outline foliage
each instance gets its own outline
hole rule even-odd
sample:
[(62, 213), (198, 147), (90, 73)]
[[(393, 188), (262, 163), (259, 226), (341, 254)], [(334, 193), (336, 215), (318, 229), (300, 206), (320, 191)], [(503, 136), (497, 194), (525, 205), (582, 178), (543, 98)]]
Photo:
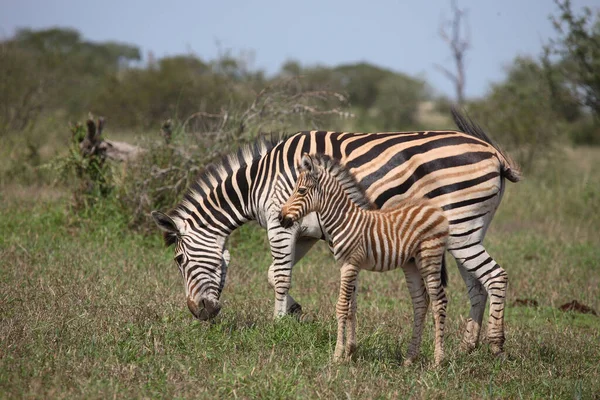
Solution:
[[(213, 114), (215, 121), (225, 114), (231, 115), (231, 109), (248, 109), (261, 89), (277, 84), (282, 80), (301, 77), (303, 90), (313, 92), (326, 91), (344, 93), (355, 117), (350, 124), (322, 118), (323, 126), (329, 129), (374, 130), (394, 130), (423, 129), (419, 112), (421, 103), (432, 100), (431, 90), (423, 80), (364, 62), (334, 66), (304, 66), (292, 60), (284, 64), (276, 76), (266, 77), (263, 71), (250, 69), (248, 62), (227, 52), (215, 60), (203, 60), (192, 54), (174, 56), (156, 59), (150, 55), (142, 64), (139, 48), (133, 45), (110, 42), (97, 43), (88, 41), (73, 29), (54, 28), (37, 31), (24, 29), (0, 44), (0, 88), (3, 94), (0, 104), (0, 135), (15, 134), (33, 129), (42, 119), (50, 117), (64, 124), (91, 109), (110, 118), (114, 130), (154, 131), (166, 119), (182, 121), (192, 115), (205, 117), (190, 119), (189, 124), (206, 123)], [(597, 98), (598, 21), (587, 9), (581, 17), (571, 10), (570, 1), (557, 2), (561, 14), (553, 19), (562, 35), (550, 44), (540, 64), (532, 60), (527, 67), (523, 58), (516, 59), (505, 82), (495, 85), (490, 94), (476, 103), (487, 104), (481, 118), (495, 136), (496, 128), (517, 146), (524, 144), (542, 148), (552, 138), (567, 137), (578, 143), (600, 143), (598, 124), (589, 117)], [(535, 123), (520, 125), (529, 119), (548, 123), (550, 114), (559, 120), (557, 128), (530, 128)], [(289, 126), (293, 130), (311, 128), (301, 124), (301, 119), (293, 119)], [(529, 83), (516, 76), (518, 70), (536, 79)], [(503, 124), (484, 120), (489, 116), (496, 120), (507, 118), (513, 122)], [(501, 117), (494, 117), (494, 108), (499, 108)], [(510, 115), (508, 108), (513, 106), (518, 111)], [(518, 88), (517, 82), (525, 82), (525, 88)], [(542, 141), (539, 132), (544, 132)]]
[[(94, 94), (102, 85), (106, 76), (117, 74), (131, 63), (141, 59), (138, 47), (113, 42), (95, 43), (83, 40), (78, 32), (71, 29), (52, 28), (38, 31), (27, 29), (18, 30), (14, 37), (2, 43), (4, 50), (2, 68), (9, 68), (0, 75), (5, 80), (3, 89), (10, 93), (15, 92), (20, 95), (22, 101), (16, 102), (10, 98), (6, 99), (13, 115), (27, 115), (23, 118), (28, 123), (34, 123), (36, 115), (25, 111), (36, 110), (39, 114), (42, 110), (51, 111), (60, 110), (70, 117), (76, 116), (91, 108)], [(12, 129), (22, 129), (18, 125)]]
[(125, 170), (118, 196), (126, 214), (130, 217), (131, 226), (142, 230), (155, 228), (149, 217), (150, 211), (157, 209), (166, 209), (174, 207), (199, 172), (202, 167), (237, 149), (240, 145), (254, 141), (257, 137), (265, 132), (275, 132), (276, 137), (282, 132), (286, 132), (296, 125), (315, 127), (327, 120), (352, 116), (343, 109), (346, 102), (345, 96), (335, 92), (305, 90), (300, 79), (290, 78), (276, 81), (254, 94), (254, 98), (246, 105), (233, 105), (229, 108), (222, 108), (219, 113), (196, 112), (183, 120), (170, 120), (164, 123), (162, 131), (165, 142), (148, 141), (145, 143), (146, 151)]
[(11, 132), (20, 132), (32, 126), (36, 121), (44, 109), (45, 103), (44, 89), (52, 78), (52, 74), (39, 68), (41, 58), (10, 43), (2, 43), (0, 47), (0, 94), (0, 138), (4, 138)]
[(571, 92), (581, 100), (595, 115), (596, 119), (600, 121), (600, 68), (600, 9), (593, 12), (585, 6), (581, 15), (577, 15), (572, 9), (571, 0), (555, 0), (559, 10), (559, 15), (551, 18), (559, 35), (558, 39), (550, 41), (548, 52), (559, 57), (557, 65), (562, 76), (566, 81)]
[(357, 117), (354, 124), (358, 130), (407, 130), (415, 126), (417, 121), (417, 112), (419, 104), (430, 97), (429, 90), (425, 82), (419, 79), (363, 62), (355, 64), (341, 65), (333, 68), (319, 67), (309, 67), (303, 68), (298, 62), (290, 61), (282, 67), (282, 76), (303, 76), (308, 86), (315, 89), (326, 88), (346, 93), (350, 104), (356, 112)]
[(385, 130), (389, 131), (402, 130), (418, 129), (417, 116), (419, 105), (428, 98), (426, 82), (399, 75), (397, 76), (390, 76), (380, 81), (377, 88), (379, 92), (374, 107), (376, 111), (376, 121), (373, 125), (378, 126), (377, 130)]
[(594, 18), (590, 9), (584, 9), (583, 15), (577, 16), (572, 10), (570, 0), (556, 0), (560, 14), (552, 19), (560, 35), (558, 39), (551, 41), (538, 60), (528, 57), (518, 57), (508, 66), (506, 80), (493, 85), (485, 97), (470, 103), (469, 107), (476, 120), (481, 121), (500, 143), (516, 150), (515, 154), (525, 169), (530, 169), (551, 150), (568, 141), (578, 144), (600, 144), (600, 121), (598, 117), (600, 88), (600, 25), (599, 13)]
[(93, 101), (96, 111), (112, 117), (117, 128), (140, 128), (146, 130), (159, 126), (160, 122), (169, 118), (184, 118), (196, 112), (218, 113), (223, 106), (233, 103), (238, 104), (248, 100), (249, 94), (240, 90), (228, 77), (213, 72), (210, 66), (192, 56), (178, 56), (163, 59), (147, 68), (135, 68), (127, 70), (120, 74), (110, 76)]
[(471, 103), (470, 110), (476, 120), (485, 121), (485, 128), (493, 133), (495, 139), (510, 149), (519, 150), (514, 152), (522, 166), (526, 169), (531, 167), (536, 158), (551, 148), (561, 136), (561, 125), (553, 108), (550, 88), (544, 74), (544, 69), (539, 63), (530, 58), (517, 58), (512, 65), (508, 68), (506, 80), (492, 86), (488, 94), (484, 99)]
[[(114, 179), (113, 166), (107, 161), (105, 153), (95, 144), (100, 138), (104, 123), (103, 118), (99, 119), (97, 126), (91, 115), (86, 125), (79, 123), (70, 126), (71, 135), (67, 152), (56, 157), (42, 167), (52, 170), (62, 182), (67, 183), (72, 189), (75, 209), (86, 209), (94, 206), (97, 202), (107, 198), (112, 192), (115, 186)], [(91, 145), (86, 145), (86, 141), (92, 141)]]

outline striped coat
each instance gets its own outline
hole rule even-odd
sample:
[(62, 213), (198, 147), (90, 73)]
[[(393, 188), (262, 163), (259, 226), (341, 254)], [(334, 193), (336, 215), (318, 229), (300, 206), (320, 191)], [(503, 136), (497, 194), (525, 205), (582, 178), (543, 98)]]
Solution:
[(338, 337), (334, 358), (350, 357), (356, 346), (355, 332), (356, 328), (356, 294), (358, 274), (361, 269), (376, 271), (387, 271), (399, 267), (403, 268), (413, 303), (414, 315), (413, 337), (409, 347), (406, 364), (412, 363), (418, 354), (427, 309), (431, 298), (435, 324), (435, 361), (438, 366), (443, 358), (443, 334), (447, 299), (444, 291), (445, 279), (442, 272), (443, 260), (449, 233), (449, 224), (442, 210), (426, 199), (410, 199), (400, 202), (386, 210), (368, 210), (356, 205), (367, 201), (360, 187), (346, 168), (328, 156), (304, 154), (301, 163), (301, 171), (292, 194), (282, 207), (279, 218), (283, 226), (290, 226), (311, 212), (316, 212), (321, 222), (335, 258), (341, 263), (341, 278), (340, 291), (336, 309), (338, 321)]
[(194, 316), (203, 319), (214, 317), (220, 310), (220, 295), (226, 279), (227, 265), (223, 261), (222, 253), (229, 234), (247, 221), (254, 220), (267, 230), (273, 261), (268, 270), (268, 280), (275, 292), (275, 316), (301, 312), (301, 307), (289, 293), (292, 281), (292, 267), (323, 235), (315, 215), (311, 213), (290, 228), (281, 227), (278, 217), (282, 199), (289, 198), (298, 175), (296, 167), (303, 153), (322, 153), (336, 158), (346, 165), (365, 189), (367, 198), (379, 208), (384, 209), (405, 198), (427, 197), (443, 210), (450, 224), (449, 251), (456, 260), (471, 302), (471, 309), (463, 341), (465, 348), (470, 349), (477, 344), (488, 294), (491, 298), (488, 337), (494, 352), (501, 352), (504, 341), (503, 316), (507, 279), (507, 274), (484, 248), (483, 239), (503, 195), (506, 180), (519, 181), (519, 172), (512, 161), (472, 122), (455, 112), (453, 116), (460, 131), (373, 133), (326, 132), (320, 131), (300, 132), (281, 140), (260, 140), (225, 157), (217, 164), (207, 167), (176, 208), (168, 213), (154, 212), (153, 217), (164, 234), (167, 244), (176, 244), (175, 257), (182, 274), (188, 305)]

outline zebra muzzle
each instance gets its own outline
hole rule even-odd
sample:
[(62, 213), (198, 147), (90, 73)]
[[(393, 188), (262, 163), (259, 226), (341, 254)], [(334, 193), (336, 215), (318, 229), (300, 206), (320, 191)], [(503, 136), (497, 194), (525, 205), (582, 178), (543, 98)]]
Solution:
[(293, 224), (294, 223), (292, 219), (288, 216), (284, 216), (283, 213), (280, 213), (278, 217), (280, 223), (282, 227), (286, 228), (286, 229), (291, 227)]
[(218, 301), (213, 300), (209, 299), (201, 299), (199, 305), (194, 299), (188, 298), (187, 300), (187, 304), (190, 311), (196, 318), (202, 321), (205, 321), (215, 317), (219, 314), (221, 307)]

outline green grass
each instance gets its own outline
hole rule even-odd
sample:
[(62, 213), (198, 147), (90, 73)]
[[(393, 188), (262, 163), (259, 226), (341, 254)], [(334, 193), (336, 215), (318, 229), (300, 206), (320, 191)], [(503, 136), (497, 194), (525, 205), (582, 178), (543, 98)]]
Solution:
[[(440, 369), (433, 368), (432, 324), (429, 318), (422, 356), (414, 366), (406, 368), (401, 363), (411, 331), (411, 306), (401, 271), (360, 274), (357, 361), (337, 365), (331, 359), (335, 341), (334, 305), (339, 273), (325, 247), (319, 244), (294, 271), (293, 294), (314, 317), (312, 322), (299, 323), (290, 318), (272, 322), (273, 294), (266, 281), (269, 256), (265, 232), (249, 224), (234, 233), (229, 243), (232, 260), (224, 293), (222, 313), (213, 324), (194, 321), (185, 305), (182, 281), (172, 259), (172, 249), (163, 249), (159, 234), (150, 237), (129, 233), (107, 207), (84, 219), (68, 214), (65, 205), (68, 196), (41, 188), (4, 187), (0, 192), (0, 258), (3, 262), (0, 277), (0, 398), (71, 398), (150, 397), (183, 398), (445, 398), (597, 398), (600, 393), (600, 317), (559, 311), (558, 306), (575, 299), (600, 312), (600, 236), (600, 168), (594, 166), (600, 151), (579, 150), (551, 168), (544, 168), (518, 185), (511, 184), (486, 241), (490, 252), (509, 273), (510, 284), (506, 314), (506, 359), (495, 359), (484, 344), (470, 354), (460, 353), (459, 345), (468, 309), (468, 298), (456, 268), (450, 263), (449, 303), (445, 363)], [(539, 307), (514, 307), (515, 299), (535, 299)]]

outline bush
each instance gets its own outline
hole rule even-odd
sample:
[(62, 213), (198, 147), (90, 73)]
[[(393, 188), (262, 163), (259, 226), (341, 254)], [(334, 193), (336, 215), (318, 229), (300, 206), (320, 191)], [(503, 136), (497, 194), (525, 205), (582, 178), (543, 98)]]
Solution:
[(75, 209), (88, 209), (93, 207), (97, 202), (107, 198), (112, 194), (115, 186), (115, 166), (108, 161), (104, 149), (99, 146), (104, 125), (104, 119), (100, 117), (96, 125), (91, 114), (85, 126), (79, 122), (70, 126), (71, 136), (66, 154), (56, 157), (44, 167), (53, 171), (61, 182), (67, 184), (72, 190)]
[(142, 144), (144, 150), (136, 154), (134, 158), (121, 165), (107, 157), (100, 136), (105, 122), (101, 118), (96, 126), (91, 118), (87, 123), (87, 134), (85, 126), (78, 124), (71, 127), (72, 136), (67, 154), (56, 158), (48, 167), (58, 173), (73, 191), (75, 209), (82, 210), (104, 207), (115, 213), (115, 209), (131, 228), (144, 231), (154, 230), (150, 215), (151, 210), (172, 208), (180, 201), (184, 193), (204, 166), (246, 143), (254, 141), (258, 136), (270, 131), (283, 132), (307, 126), (317, 127), (325, 121), (350, 115), (342, 110), (346, 101), (344, 96), (336, 92), (304, 90), (301, 80), (292, 78), (279, 80), (259, 91), (249, 103), (235, 104), (217, 113), (197, 112), (182, 120), (174, 119), (165, 121), (161, 129), (162, 140), (146, 137)]

